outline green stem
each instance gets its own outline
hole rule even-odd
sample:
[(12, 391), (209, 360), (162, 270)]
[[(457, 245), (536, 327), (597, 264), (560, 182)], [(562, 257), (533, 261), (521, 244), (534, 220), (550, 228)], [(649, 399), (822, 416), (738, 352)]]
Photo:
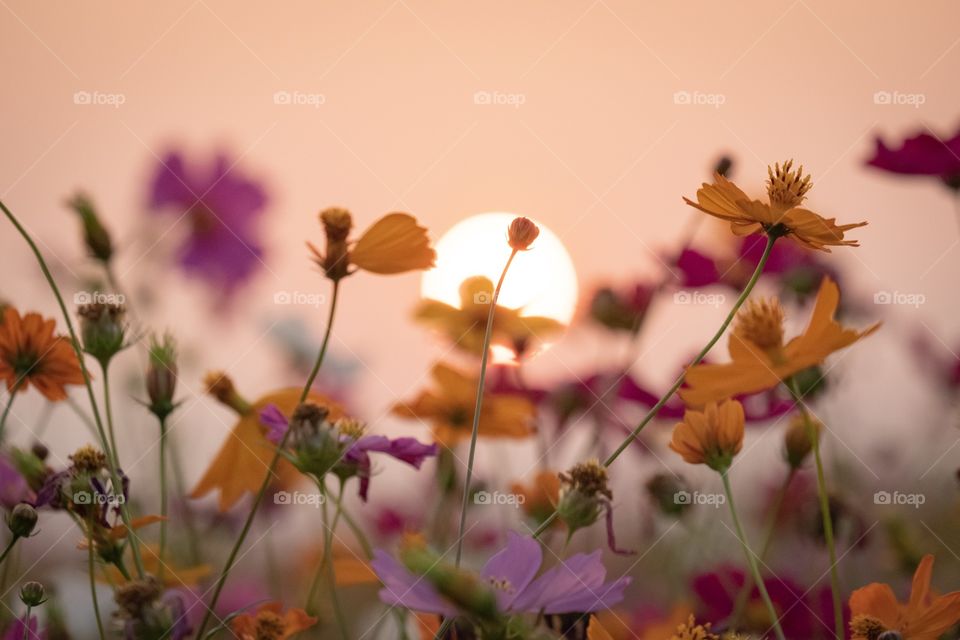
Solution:
[[(324, 530), (324, 556), (320, 566), (324, 567), (330, 593), (330, 599), (337, 625), (343, 640), (350, 640), (347, 622), (340, 603), (336, 582), (336, 572), (333, 559), (334, 529), (334, 523), (330, 520), (327, 500), (325, 499), (321, 502), (322, 519)], [(308, 606), (312, 606), (312, 602), (308, 601)], [(325, 489), (322, 495), (327, 496)], [(308, 608), (308, 613), (312, 612)]]
[(88, 537), (88, 564), (89, 584), (92, 602), (100, 640), (105, 640), (105, 635), (99, 605), (96, 587), (95, 568), (94, 544), (92, 539)]
[[(202, 556), (196, 525), (189, 502), (181, 500), (180, 511), (186, 531), (191, 560), (193, 564), (200, 564)], [(175, 495), (180, 496), (186, 495), (183, 468), (176, 439), (172, 436), (168, 436), (167, 446), (169, 450), (170, 465), (173, 473), (173, 480), (175, 487)]]
[(477, 444), (488, 360), (495, 312), (499, 295), (508, 270), (518, 251), (513, 249), (501, 273), (490, 302), (485, 331), (478, 384), (477, 388), (467, 466), (464, 484), (455, 557), (455, 566), (459, 567), (461, 562), (469, 497)]
[(24, 627), (23, 631), (22, 640), (28, 640), (30, 633), (30, 620), (32, 608), (31, 605), (26, 605), (26, 613), (24, 621)]
[[(752, 291), (759, 279), (771, 254), (775, 241), (779, 237), (775, 234), (768, 234), (766, 246), (755, 270), (723, 322), (717, 331), (694, 359), (689, 366), (693, 366), (700, 363), (722, 336)], [(638, 436), (682, 385), (686, 375), (685, 371), (648, 412), (636, 427), (621, 444), (603, 463), (603, 467), (609, 467)], [(537, 538), (545, 532), (559, 516), (555, 510), (554, 513), (541, 524), (534, 533), (532, 537)]]
[(738, 515), (735, 506), (727, 469), (721, 472), (724, 489), (737, 536), (745, 554), (750, 572), (770, 615), (774, 632), (779, 640), (785, 640), (785, 636), (780, 624), (778, 615), (759, 572), (756, 560), (753, 553), (749, 547)]
[[(315, 603), (326, 565), (332, 558), (332, 549), (325, 546), (321, 560), (316, 573), (308, 591), (305, 608), (308, 613), (312, 615), (316, 614), (316, 608)], [(341, 480), (336, 502), (336, 507), (331, 528), (334, 533), (342, 512), (342, 502), (344, 493), (345, 483)], [(328, 494), (322, 482), (318, 482), (322, 496), (326, 497)]]
[(159, 562), (158, 577), (162, 580), (166, 564), (165, 559), (165, 554), (167, 539), (168, 497), (166, 472), (167, 466), (167, 434), (166, 417), (159, 419), (160, 434), (159, 451), (159, 472), (160, 494), (160, 513), (161, 519), (160, 523), (158, 556)]
[[(70, 342), (78, 360), (97, 430), (102, 446), (107, 449), (107, 440), (92, 384), (90, 375), (86, 365), (84, 354), (80, 347), (80, 342), (58, 286), (36, 244), (18, 220), (1, 200), (0, 209), (21, 235), (30, 248), (37, 260), (38, 264), (54, 295), (62, 314), (70, 336)], [(138, 568), (141, 568), (138, 545), (136, 545), (136, 535), (131, 525), (129, 511), (124, 503), (120, 505), (121, 518), (128, 531)], [(111, 462), (110, 469), (112, 484), (116, 487), (122, 487), (118, 470), (115, 464)]]
[(101, 363), (101, 369), (103, 377), (103, 399), (105, 410), (109, 443), (108, 457), (112, 457), (114, 466), (119, 467), (119, 451), (116, 443), (109, 381), (108, 363)]
[(11, 551), (20, 537), (15, 535), (14, 535), (9, 542), (6, 547), (0, 555), (0, 565), (4, 562)]
[(369, 560), (373, 558), (373, 548), (371, 544), (362, 529), (356, 521), (341, 504), (340, 507), (340, 512), (344, 521), (351, 530), (364, 551), (365, 557)]
[(796, 378), (791, 378), (788, 386), (796, 401), (801, 413), (813, 451), (817, 476), (818, 493), (825, 540), (828, 549), (830, 564), (830, 575), (835, 627), (837, 640), (843, 640), (845, 633), (843, 618), (842, 600), (833, 524), (827, 490), (825, 473), (821, 455), (820, 442), (819, 436), (805, 404)]
[(23, 379), (22, 377), (17, 379), (13, 386), (9, 391), (9, 396), (0, 420), (0, 442), (2, 442), (5, 435), (5, 428), (8, 417), (11, 411), (14, 400), (22, 384)]
[[(238, 537), (233, 546), (216, 584), (213, 595), (195, 637), (204, 639), (204, 632), (209, 624), (215, 608), (230, 572), (234, 566), (240, 549), (249, 533), (256, 513), (267, 491), (291, 432), (289, 428), (284, 434), (275, 452), (263, 481), (255, 497), (249, 513)], [(311, 387), (323, 361), (329, 344), (338, 299), (339, 281), (334, 281), (326, 330), (317, 360), (300, 396), (301, 403), (308, 397)]]

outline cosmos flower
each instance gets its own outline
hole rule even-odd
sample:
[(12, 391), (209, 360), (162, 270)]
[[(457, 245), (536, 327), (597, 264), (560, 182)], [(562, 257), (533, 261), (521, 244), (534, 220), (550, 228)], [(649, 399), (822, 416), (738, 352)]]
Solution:
[(316, 617), (309, 616), (303, 609), (293, 608), (284, 611), (281, 602), (269, 602), (258, 607), (255, 613), (244, 613), (236, 616), (230, 623), (230, 627), (235, 636), (241, 640), (285, 640), (315, 625), (317, 621)]
[(549, 470), (540, 470), (529, 485), (517, 482), (511, 484), (511, 492), (515, 495), (524, 497), (521, 503), (524, 512), (538, 523), (543, 522), (552, 515), (559, 500), (561, 481), (557, 473)]
[(801, 206), (812, 185), (809, 175), (804, 176), (802, 166), (792, 171), (792, 160), (781, 165), (777, 163), (774, 168), (767, 168), (769, 177), (767, 182), (768, 202), (752, 200), (732, 182), (717, 174), (713, 184), (704, 183), (697, 193), (697, 202), (684, 198), (686, 203), (710, 215), (729, 222), (733, 233), (741, 237), (760, 232), (787, 235), (805, 247), (830, 252), (829, 246), (859, 246), (856, 241), (843, 239), (846, 231), (866, 225), (866, 222), (842, 225), (837, 225), (835, 219), (829, 219)]
[(685, 461), (691, 464), (706, 464), (718, 472), (728, 468), (733, 458), (742, 448), (744, 433), (744, 408), (738, 401), (728, 399), (719, 405), (715, 402), (708, 403), (704, 411), (687, 410), (682, 421), (675, 426), (670, 448), (681, 455)]
[(939, 596), (931, 590), (931, 581), (934, 559), (933, 555), (925, 555), (914, 573), (909, 601), (900, 604), (889, 585), (880, 583), (873, 583), (854, 591), (849, 600), (852, 620), (850, 625), (854, 640), (874, 640), (889, 630), (897, 633), (902, 640), (935, 640), (960, 621), (960, 590)]
[(2, 638), (4, 640), (22, 640), (26, 636), (32, 640), (47, 640), (49, 633), (47, 629), (39, 630), (39, 621), (37, 617), (31, 615), (26, 623), (22, 617), (14, 618), (4, 632)]
[(881, 138), (877, 138), (874, 156), (867, 161), (868, 165), (887, 172), (904, 175), (937, 177), (947, 186), (955, 191), (960, 189), (960, 130), (951, 137), (944, 138), (925, 132), (919, 133), (903, 141), (898, 148), (888, 147)]
[[(610, 582), (606, 582), (606, 570), (601, 561), (599, 550), (588, 554), (580, 553), (573, 555), (538, 575), (543, 559), (540, 543), (534, 539), (509, 532), (506, 547), (491, 557), (479, 572), (480, 588), (485, 585), (494, 592), (497, 610), (502, 613), (529, 613), (558, 614), (572, 612), (590, 612), (606, 609), (622, 601), (625, 588), (631, 583), (631, 577), (622, 577)], [(428, 580), (416, 575), (383, 550), (376, 550), (372, 566), (384, 585), (379, 598), (386, 604), (408, 608), (414, 611), (451, 616), (459, 614), (458, 604), (444, 595)]]
[[(477, 390), (477, 380), (443, 363), (436, 363), (431, 372), (435, 385), (434, 389), (421, 391), (419, 395), (411, 401), (398, 403), (392, 409), (393, 414), (404, 418), (421, 420), (430, 424), (435, 442), (448, 447), (454, 446), (459, 442), (470, 437)], [(485, 393), (479, 421), (479, 436), (487, 437), (525, 438), (531, 434), (535, 408), (526, 398), (518, 395), (505, 395)]]
[[(425, 299), (416, 308), (414, 317), (418, 322), (436, 329), (445, 335), (457, 348), (477, 356), (482, 355), (490, 304), (494, 290), (493, 282), (483, 276), (475, 276), (464, 281), (459, 288), (460, 298), (459, 308), (435, 300)], [(498, 304), (494, 311), (493, 328), (491, 343), (509, 347), (519, 358), (528, 353), (532, 344), (551, 337), (563, 330), (563, 325), (555, 320), (545, 317), (522, 315), (522, 308), (509, 308)]]
[(11, 509), (20, 502), (31, 502), (35, 497), (28, 484), (26, 479), (10, 460), (7, 454), (3, 452), (0, 456), (0, 504), (7, 509)]
[(188, 166), (182, 153), (173, 150), (165, 156), (155, 171), (149, 194), (149, 206), (153, 211), (170, 214), (188, 223), (189, 231), (178, 250), (178, 262), (185, 272), (204, 281), (225, 300), (252, 277), (259, 266), (264, 263), (258, 223), (268, 202), (266, 191), (261, 184), (239, 172), (234, 163), (224, 154), (218, 154), (205, 166)]
[(68, 338), (54, 335), (55, 323), (54, 319), (45, 319), (37, 313), (28, 313), (21, 317), (17, 310), (9, 306), (4, 309), (0, 326), (0, 380), (5, 381), (8, 390), (11, 394), (17, 391), (25, 391), (31, 384), (51, 402), (67, 399), (66, 385), (84, 385), (84, 378), (74, 350)]
[(846, 328), (834, 320), (840, 297), (838, 286), (829, 278), (825, 278), (821, 285), (808, 326), (801, 335), (783, 344), (783, 312), (776, 299), (760, 302), (750, 301), (738, 316), (737, 323), (730, 336), (728, 345), (732, 361), (727, 364), (702, 364), (691, 367), (686, 374), (686, 386), (679, 394), (688, 405), (699, 406), (740, 394), (749, 394), (773, 388), (783, 381), (804, 370), (821, 363), (832, 353), (846, 347), (871, 334), (880, 326), (878, 322), (862, 332)]

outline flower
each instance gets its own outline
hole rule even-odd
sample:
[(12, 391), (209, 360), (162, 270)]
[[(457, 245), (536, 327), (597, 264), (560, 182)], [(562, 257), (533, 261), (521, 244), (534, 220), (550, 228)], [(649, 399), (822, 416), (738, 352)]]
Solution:
[(744, 412), (742, 404), (736, 400), (728, 399), (719, 405), (715, 402), (708, 403), (704, 411), (688, 410), (685, 414), (683, 420), (675, 426), (670, 448), (681, 455), (686, 462), (693, 464), (705, 464), (717, 471), (728, 469), (733, 457), (742, 449), (744, 433)]
[[(275, 445), (266, 438), (266, 428), (261, 421), (260, 414), (267, 406), (274, 405), (287, 414), (291, 414), (298, 405), (301, 388), (286, 388), (265, 395), (249, 406), (245, 412), (239, 411), (240, 416), (221, 448), (200, 480), (190, 494), (190, 498), (199, 498), (215, 490), (220, 492), (218, 507), (221, 512), (228, 511), (245, 493), (256, 494), (264, 480), (275, 452)], [(299, 478), (299, 473), (286, 460), (280, 460), (276, 469), (276, 484), (282, 488), (291, 487)], [(307, 400), (328, 408), (332, 416), (337, 417), (342, 413), (340, 408), (320, 394), (311, 392)]]
[(931, 590), (931, 581), (934, 557), (928, 554), (921, 561), (914, 574), (910, 597), (907, 603), (898, 602), (890, 586), (882, 583), (873, 583), (854, 591), (849, 600), (852, 620), (850, 625), (854, 640), (876, 640), (886, 631), (896, 631), (903, 640), (935, 640), (960, 621), (960, 590), (937, 597)]
[(518, 251), (525, 251), (529, 250), (530, 246), (539, 235), (540, 231), (536, 224), (528, 218), (524, 217), (517, 217), (511, 223), (508, 228), (508, 243), (513, 250)]
[(877, 138), (874, 156), (868, 160), (867, 164), (881, 170), (902, 175), (931, 176), (939, 178), (945, 185), (955, 190), (960, 189), (960, 130), (951, 137), (944, 138), (924, 132), (904, 140), (898, 148), (888, 147), (881, 138)]
[(791, 419), (786, 431), (784, 439), (784, 458), (793, 470), (800, 468), (813, 449), (814, 439), (810, 437), (810, 429), (807, 424), (809, 419), (815, 438), (819, 440), (823, 427), (822, 423), (811, 416), (806, 416), (802, 413), (796, 413)]
[(713, 184), (704, 183), (697, 193), (697, 202), (684, 198), (687, 204), (715, 217), (730, 222), (732, 232), (741, 237), (762, 231), (775, 236), (788, 235), (803, 246), (829, 252), (828, 246), (859, 246), (856, 241), (843, 239), (846, 231), (868, 224), (864, 222), (837, 226), (834, 218), (827, 219), (814, 212), (800, 206), (812, 186), (809, 175), (803, 176), (803, 166), (794, 171), (791, 160), (768, 169), (768, 203), (752, 200), (732, 182), (718, 174)]
[(226, 300), (253, 276), (257, 267), (262, 264), (263, 249), (259, 240), (258, 222), (268, 202), (266, 191), (261, 184), (239, 172), (232, 161), (224, 154), (217, 154), (206, 167), (187, 167), (182, 153), (172, 150), (162, 160), (154, 175), (149, 194), (149, 206), (154, 211), (171, 213), (188, 222), (191, 228), (178, 251), (178, 261), (183, 271), (206, 282)]
[(640, 331), (644, 320), (658, 290), (658, 286), (644, 282), (638, 282), (620, 291), (608, 286), (598, 288), (594, 293), (589, 303), (588, 313), (591, 320), (612, 331), (623, 331), (635, 335)]
[(9, 458), (7, 454), (3, 452), (0, 456), (0, 505), (7, 509), (11, 509), (21, 502), (31, 501), (35, 497), (26, 479)]
[(246, 613), (238, 615), (231, 621), (231, 630), (241, 640), (286, 640), (294, 635), (315, 625), (317, 621), (316, 617), (309, 616), (303, 609), (293, 608), (284, 611), (281, 602), (272, 602), (261, 605), (253, 614)]
[[(427, 299), (420, 302), (415, 312), (415, 320), (438, 329), (460, 349), (474, 355), (482, 355), (490, 304), (494, 290), (493, 283), (483, 275), (465, 279), (459, 288), (460, 298), (459, 308), (434, 300)], [(522, 316), (522, 308), (508, 308), (498, 304), (494, 311), (491, 343), (509, 347), (519, 358), (527, 353), (532, 342), (542, 340), (562, 331), (564, 325), (548, 317)]]
[(126, 312), (124, 305), (114, 303), (96, 302), (82, 305), (77, 310), (80, 322), (80, 333), (84, 351), (94, 357), (105, 368), (113, 357), (126, 347), (126, 335), (127, 327), (124, 320)]
[(25, 635), (32, 640), (46, 640), (49, 636), (48, 629), (39, 630), (39, 621), (37, 617), (31, 615), (26, 623), (23, 618), (14, 618), (3, 634), (2, 640), (23, 640)]
[(595, 459), (581, 463), (577, 463), (567, 471), (559, 474), (560, 486), (556, 508), (558, 519), (566, 525), (571, 535), (578, 529), (590, 526), (598, 520), (601, 514), (605, 514), (608, 547), (616, 554), (629, 555), (633, 552), (617, 549), (613, 527), (613, 495), (608, 485), (608, 476), (606, 468)]
[(5, 307), (0, 325), (0, 380), (6, 381), (8, 392), (25, 391), (31, 384), (50, 401), (59, 401), (67, 398), (65, 386), (84, 384), (84, 378), (75, 352), (68, 338), (54, 335), (55, 323), (54, 319), (45, 319), (37, 313), (28, 313), (21, 317), (17, 310), (12, 307)]
[(355, 272), (351, 267), (379, 274), (395, 274), (413, 270), (429, 269), (435, 265), (436, 253), (430, 244), (426, 229), (420, 226), (414, 217), (405, 213), (389, 213), (371, 225), (353, 244), (347, 240), (352, 226), (352, 217), (348, 210), (330, 207), (319, 214), (326, 233), (326, 255), (308, 241), (314, 260), (331, 280), (337, 281)]
[[(622, 601), (625, 588), (630, 584), (631, 577), (623, 577), (606, 583), (606, 570), (601, 561), (599, 551), (575, 554), (537, 576), (542, 563), (542, 550), (539, 542), (530, 537), (509, 532), (506, 547), (489, 559), (477, 576), (482, 583), (474, 586), (479, 589), (485, 584), (493, 591), (498, 611), (505, 613), (542, 613), (547, 615), (574, 612), (583, 613), (606, 609)], [(425, 578), (416, 575), (383, 550), (375, 550), (372, 566), (384, 585), (379, 595), (384, 603), (422, 612), (453, 616), (461, 612), (454, 600), (431, 580), (429, 575)]]
[[(462, 440), (470, 437), (477, 390), (477, 380), (443, 363), (436, 363), (431, 372), (436, 389), (422, 391), (413, 401), (397, 403), (392, 409), (393, 415), (430, 422), (435, 442), (451, 448)], [(535, 413), (535, 407), (525, 398), (518, 395), (504, 395), (485, 392), (479, 422), (479, 435), (487, 437), (525, 438), (532, 433), (531, 426)]]
[(689, 405), (697, 406), (741, 394), (749, 394), (773, 388), (779, 383), (804, 370), (821, 363), (832, 353), (844, 348), (873, 333), (881, 324), (877, 323), (862, 331), (845, 328), (834, 319), (839, 302), (839, 289), (833, 280), (828, 277), (821, 283), (808, 326), (801, 335), (784, 344), (782, 327), (783, 313), (776, 300), (750, 303), (740, 314), (728, 344), (732, 362), (725, 364), (702, 364), (689, 367), (686, 376), (686, 387), (680, 391), (681, 398)]

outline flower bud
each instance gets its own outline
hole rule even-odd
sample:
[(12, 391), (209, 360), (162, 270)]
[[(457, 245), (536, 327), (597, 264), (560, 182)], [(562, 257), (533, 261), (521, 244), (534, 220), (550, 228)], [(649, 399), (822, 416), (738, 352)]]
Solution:
[(141, 579), (130, 581), (118, 587), (113, 595), (118, 606), (123, 613), (134, 618), (139, 617), (145, 609), (153, 604), (162, 595), (162, 586), (157, 578), (148, 575)]
[(526, 251), (539, 235), (540, 231), (536, 224), (526, 217), (517, 217), (511, 223), (508, 229), (508, 244), (516, 251)]
[(11, 511), (8, 521), (8, 526), (13, 536), (19, 538), (28, 537), (33, 531), (36, 525), (38, 518), (37, 512), (31, 505), (24, 503), (19, 503)]
[(559, 517), (571, 531), (592, 525), (598, 519), (604, 508), (612, 498), (612, 494), (607, 485), (608, 478), (606, 470), (596, 459), (583, 463), (578, 463), (567, 472), (560, 474), (561, 485), (557, 510)]
[(413, 573), (424, 578), (428, 582), (443, 596), (454, 603), (459, 611), (484, 620), (491, 620), (498, 616), (497, 600), (494, 591), (476, 576), (466, 571), (440, 561), (436, 553), (421, 545), (410, 545), (401, 552), (401, 561)]
[(810, 416), (810, 427), (807, 426), (807, 421), (801, 412), (792, 417), (785, 434), (784, 441), (784, 458), (793, 469), (799, 468), (813, 449), (813, 441), (810, 436), (810, 428), (814, 431), (815, 438), (819, 439), (824, 425)]
[(102, 366), (106, 367), (112, 357), (124, 348), (126, 328), (124, 321), (125, 309), (122, 304), (96, 302), (79, 306), (78, 313), (80, 317), (81, 334), (84, 350), (98, 360)]
[(733, 161), (729, 156), (723, 155), (717, 161), (714, 169), (714, 173), (729, 179), (734, 163)]
[(35, 607), (41, 605), (46, 601), (44, 588), (41, 583), (34, 581), (30, 581), (22, 584), (19, 595), (21, 600), (27, 607)]
[(108, 263), (113, 255), (113, 248), (109, 233), (102, 224), (89, 198), (83, 194), (77, 194), (66, 203), (80, 216), (84, 235), (84, 242), (91, 256), (104, 263)]
[(683, 478), (667, 473), (657, 473), (648, 480), (645, 486), (648, 494), (662, 513), (669, 516), (680, 516), (691, 506), (689, 486)]
[(347, 239), (352, 227), (352, 216), (348, 210), (341, 208), (333, 207), (322, 211), (319, 216), (324, 228), (326, 239), (326, 255), (321, 254), (316, 248), (311, 246), (317, 263), (331, 280), (338, 281), (349, 274), (349, 255)]
[(148, 356), (149, 360), (145, 378), (150, 410), (161, 420), (165, 419), (173, 410), (175, 405), (173, 400), (177, 379), (176, 349), (172, 336), (166, 333), (161, 340), (154, 336), (151, 340)]
[(204, 384), (208, 394), (212, 395), (221, 403), (233, 409), (241, 416), (249, 414), (252, 410), (251, 404), (242, 397), (236, 390), (232, 379), (225, 373), (221, 371), (211, 371), (206, 374), (204, 378)]
[(293, 465), (302, 472), (321, 478), (340, 462), (343, 448), (338, 432), (328, 420), (329, 412), (327, 408), (311, 403), (303, 403), (296, 408), (290, 421), (289, 444), (293, 452)]

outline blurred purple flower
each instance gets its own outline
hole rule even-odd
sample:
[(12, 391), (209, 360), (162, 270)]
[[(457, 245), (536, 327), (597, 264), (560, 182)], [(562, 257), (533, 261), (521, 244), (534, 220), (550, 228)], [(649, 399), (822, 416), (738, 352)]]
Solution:
[[(622, 601), (625, 588), (630, 584), (631, 578), (623, 577), (611, 582), (606, 582), (606, 570), (601, 561), (599, 550), (589, 554), (577, 553), (536, 577), (542, 563), (542, 550), (539, 542), (530, 537), (509, 532), (506, 547), (491, 557), (480, 571), (480, 578), (491, 586), (495, 593), (499, 610), (505, 613), (529, 613), (558, 614), (574, 612), (583, 613), (607, 609)], [(371, 566), (385, 586), (380, 592), (380, 600), (390, 605), (399, 606), (422, 612), (453, 616), (458, 613), (454, 603), (447, 600), (426, 581), (410, 572), (398, 561), (382, 550), (376, 550)]]
[(24, 619), (19, 617), (14, 619), (7, 628), (3, 635), (3, 640), (23, 640), (26, 631), (26, 637), (30, 640), (45, 640), (48, 636), (47, 630), (38, 631), (38, 618), (34, 616), (30, 616), (28, 624), (25, 626)]
[(262, 261), (263, 250), (259, 243), (257, 223), (268, 201), (264, 186), (239, 173), (225, 154), (217, 154), (207, 167), (188, 167), (181, 153), (175, 151), (167, 154), (156, 171), (150, 188), (149, 206), (154, 211), (171, 213), (188, 221), (191, 230), (178, 252), (179, 263), (187, 273), (205, 280), (212, 287), (218, 289), (224, 300), (252, 276)]
[(945, 185), (955, 190), (960, 190), (960, 131), (946, 139), (927, 133), (919, 133), (903, 141), (899, 148), (888, 147), (882, 139), (877, 138), (874, 156), (867, 161), (867, 165), (892, 173), (906, 175), (938, 177)]
[(5, 455), (0, 455), (0, 504), (9, 510), (21, 502), (32, 502), (35, 498), (25, 479)]

